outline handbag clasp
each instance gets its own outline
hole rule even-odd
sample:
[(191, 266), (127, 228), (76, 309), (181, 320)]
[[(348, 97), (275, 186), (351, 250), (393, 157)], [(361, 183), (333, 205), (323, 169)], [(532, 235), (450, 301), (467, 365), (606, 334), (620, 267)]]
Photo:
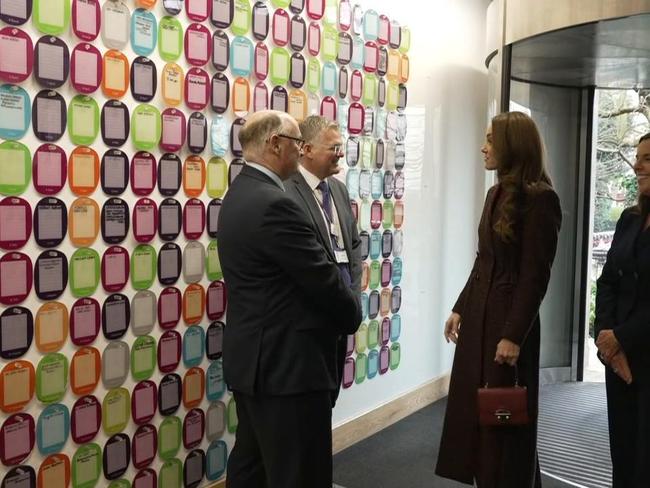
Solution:
[(502, 409), (498, 409), (500, 410), (496, 410), (494, 414), (498, 421), (501, 422), (506, 422), (510, 420), (512, 415), (512, 414), (510, 410)]

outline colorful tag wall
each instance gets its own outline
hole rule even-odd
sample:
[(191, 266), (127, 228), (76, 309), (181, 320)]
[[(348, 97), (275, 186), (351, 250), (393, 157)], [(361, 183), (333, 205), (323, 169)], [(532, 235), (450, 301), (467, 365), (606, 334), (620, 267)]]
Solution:
[(285, 0), (0, 0), (0, 351), (0, 457), (3, 487), (195, 487), (222, 478), (237, 422), (234, 405), (223, 383), (220, 357), (227, 296), (217, 252), (216, 230), (221, 199), (243, 164), (237, 134), (248, 113), (265, 108), (287, 111), (299, 120), (314, 112), (339, 121), (346, 141), (346, 180), (360, 228), (364, 255), (363, 326), (349, 341), (344, 387), (394, 370), (400, 363), (402, 244), (404, 177), (409, 30), (388, 17), (341, 0)]

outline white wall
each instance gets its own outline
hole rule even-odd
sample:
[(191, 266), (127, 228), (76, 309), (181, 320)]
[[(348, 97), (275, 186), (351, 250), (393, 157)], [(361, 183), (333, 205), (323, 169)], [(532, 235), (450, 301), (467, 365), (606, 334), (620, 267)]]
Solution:
[(464, 284), (475, 254), (477, 225), (484, 198), (485, 180), (480, 150), (486, 125), (487, 95), (487, 71), (485, 67), (485, 14), (489, 0), (431, 0), (427, 2), (412, 2), (401, 10), (396, 2), (388, 0), (361, 0), (364, 10), (371, 8), (409, 27), (413, 36), (409, 53), (411, 72), (408, 84), (408, 120), (404, 238), (404, 264), (401, 347), (402, 357), (399, 368), (343, 391), (334, 412), (334, 425), (339, 425), (400, 396), (450, 371), (454, 347), (446, 344), (442, 336), (443, 324), (460, 290)]

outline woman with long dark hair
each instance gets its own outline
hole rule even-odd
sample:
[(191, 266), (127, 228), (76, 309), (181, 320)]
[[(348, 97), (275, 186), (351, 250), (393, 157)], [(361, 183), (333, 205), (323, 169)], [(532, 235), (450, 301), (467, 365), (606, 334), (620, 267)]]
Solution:
[(600, 358), (607, 366), (606, 377), (610, 446), (613, 468), (613, 488), (639, 488), (648, 486), (648, 467), (650, 463), (650, 219), (650, 132), (641, 138), (638, 145), (634, 169), (637, 178), (639, 193), (637, 205), (624, 210), (617, 224), (612, 243), (601, 275), (597, 282), (595, 326), (595, 336)]
[[(560, 202), (545, 168), (542, 141), (537, 128), (531, 118), (521, 112), (510, 112), (494, 116), (486, 134), (486, 141), (482, 149), (486, 170), (497, 170), (498, 182), (488, 192), (478, 231), (478, 253), (471, 273), (445, 325), (444, 337), (456, 344), (446, 415), (436, 471), (438, 475), (483, 488), (529, 488), (541, 486), (536, 447), (540, 340), (539, 308), (546, 291), (555, 254), (561, 221)], [(526, 386), (529, 423), (523, 426), (480, 427), (478, 420), (477, 389), (487, 384), (492, 387), (515, 386), (515, 366), (517, 366), (519, 385)]]

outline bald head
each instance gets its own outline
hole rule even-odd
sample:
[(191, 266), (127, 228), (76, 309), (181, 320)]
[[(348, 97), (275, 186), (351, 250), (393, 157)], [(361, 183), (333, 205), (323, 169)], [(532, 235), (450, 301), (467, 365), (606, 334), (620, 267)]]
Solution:
[(239, 133), (239, 139), (245, 159), (268, 167), (282, 178), (286, 178), (297, 169), (297, 160), (300, 155), (300, 151), (294, 140), (282, 136), (287, 136), (298, 139), (301, 137), (297, 121), (287, 113), (273, 110), (265, 110), (254, 113), (248, 118)]

